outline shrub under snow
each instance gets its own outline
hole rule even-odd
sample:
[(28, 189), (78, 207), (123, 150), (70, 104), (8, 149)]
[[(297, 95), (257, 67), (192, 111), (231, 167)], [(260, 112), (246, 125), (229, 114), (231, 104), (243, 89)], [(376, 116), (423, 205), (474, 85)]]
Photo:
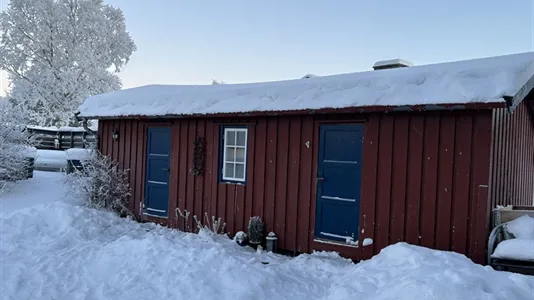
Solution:
[(128, 171), (120, 169), (117, 162), (97, 151), (91, 151), (91, 154), (87, 156), (87, 160), (82, 161), (83, 171), (77, 171), (67, 177), (69, 182), (75, 188), (75, 192), (79, 196), (83, 198), (89, 207), (116, 212), (123, 217), (129, 216), (135, 218), (134, 214), (128, 208), (128, 199), (131, 194), (127, 176)]
[(0, 108), (0, 192), (6, 187), (8, 183), (26, 178), (27, 174), (27, 168), (29, 161), (27, 158), (31, 153), (31, 148), (32, 138), (21, 123), (19, 124), (21, 113), (10, 108), (6, 105), (1, 105)]

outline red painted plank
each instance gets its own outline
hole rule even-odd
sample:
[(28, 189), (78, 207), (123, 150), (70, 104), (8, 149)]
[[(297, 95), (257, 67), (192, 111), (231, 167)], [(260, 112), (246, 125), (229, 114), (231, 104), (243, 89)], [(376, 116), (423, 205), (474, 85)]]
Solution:
[(145, 151), (146, 145), (146, 130), (144, 124), (139, 124), (138, 128), (137, 153), (137, 169), (136, 174), (137, 195), (135, 205), (137, 215), (141, 218), (142, 217), (140, 213), (142, 205), (144, 201), (144, 187), (145, 175), (146, 155)]
[(419, 226), (421, 217), (420, 214), (422, 173), (423, 151), (424, 134), (425, 130), (424, 123), (424, 116), (420, 114), (410, 117), (409, 142), (408, 162), (407, 169), (408, 176), (407, 180), (406, 203), (406, 213), (405, 238), (407, 243), (418, 245), (420, 242), (419, 238), (420, 234)]
[(451, 217), (453, 185), (453, 170), (455, 138), (455, 119), (454, 115), (448, 113), (444, 113), (441, 120), (440, 133), (438, 172), (438, 186), (436, 214), (436, 248), (442, 250), (449, 250), (450, 246), (451, 226)]
[(108, 151), (107, 147), (108, 147), (109, 142), (107, 138), (108, 126), (109, 121), (100, 121), (98, 130), (99, 142), (98, 148), (100, 152), (104, 155), (107, 155)]
[[(188, 188), (187, 183), (188, 166), (187, 159), (187, 151), (188, 131), (189, 133), (188, 126), (189, 122), (186, 120), (181, 120), (177, 122), (179, 125), (179, 148), (178, 157), (179, 161), (178, 166), (178, 196), (177, 207), (183, 212), (186, 208), (186, 204), (187, 192)], [(185, 230), (185, 223), (183, 218), (177, 221), (177, 225), (180, 230)]]
[(259, 216), (263, 219), (265, 219), (265, 212), (264, 208), (265, 202), (265, 177), (266, 155), (266, 145), (267, 123), (267, 118), (262, 118), (258, 120), (258, 124), (256, 128), (255, 137), (256, 146), (255, 149), (255, 157), (254, 170), (253, 170), (255, 178), (254, 183), (254, 187), (253, 212), (254, 216)]
[(298, 208), (298, 188), (300, 164), (300, 152), (301, 130), (302, 121), (300, 117), (294, 117), (290, 119), (289, 138), (289, 162), (288, 166), (289, 170), (288, 175), (288, 185), (286, 207), (287, 205), (285, 225), (286, 223), (285, 241), (286, 249), (289, 250), (296, 251), (298, 215), (297, 216)]
[(265, 218), (266, 232), (274, 231), (275, 227), (275, 196), (276, 187), (272, 185), (276, 182), (277, 151), (278, 117), (272, 117), (267, 119), (266, 143), (265, 180), (267, 184), (264, 186), (265, 190), (265, 203), (264, 207), (265, 211)]
[(378, 183), (379, 187), (377, 191), (376, 210), (376, 230), (374, 242), (374, 251), (376, 253), (387, 246), (389, 241), (389, 227), (391, 203), (391, 175), (393, 152), (393, 150), (394, 116), (383, 116), (381, 120), (379, 138), (378, 161)]
[(118, 154), (116, 158), (119, 164), (119, 166), (120, 170), (125, 168), (125, 146), (128, 136), (127, 138), (126, 129), (126, 120), (119, 120), (120, 131), (119, 136), (118, 143), (119, 141), (119, 147)]
[(255, 197), (254, 190), (255, 177), (254, 176), (255, 164), (256, 142), (256, 129), (257, 125), (249, 125), (248, 128), (248, 135), (247, 164), (247, 176), (245, 196), (245, 215), (243, 227), (247, 228), (249, 220), (253, 216), (254, 198)]
[(285, 232), (286, 222), (285, 218), (286, 210), (287, 190), (288, 170), (289, 137), (289, 117), (280, 117), (278, 127), (277, 156), (275, 195), (275, 228), (274, 230), (279, 240), (279, 246), (281, 249), (285, 249)]
[(244, 225), (245, 219), (245, 205), (246, 185), (240, 184), (235, 186), (236, 207), (235, 210), (234, 233), (238, 231), (247, 231), (247, 229)]
[[(206, 211), (203, 206), (204, 178), (201, 176), (195, 176), (191, 175), (194, 182), (194, 210), (198, 217), (202, 217)], [(199, 138), (205, 138), (205, 126), (206, 128), (205, 120), (201, 119), (197, 121), (196, 131), (194, 139)], [(194, 148), (194, 141), (190, 146), (193, 151), (190, 156), (191, 161), (193, 160), (194, 152), (193, 154)], [(191, 168), (193, 168), (193, 162), (191, 162)]]
[(421, 245), (426, 247), (435, 248), (435, 225), (436, 203), (438, 164), (439, 132), (440, 122), (440, 115), (436, 114), (431, 115), (427, 115), (425, 119), (424, 145), (423, 152), (423, 173), (420, 228), (421, 236)]
[(454, 157), (453, 201), (452, 210), (452, 225), (451, 250), (461, 253), (466, 253), (467, 247), (467, 235), (470, 187), (470, 173), (472, 138), (472, 116), (465, 114), (456, 118), (456, 131)]
[[(367, 238), (375, 239), (375, 213), (377, 186), (378, 154), (379, 150), (380, 117), (377, 115), (372, 115), (366, 125), (364, 139), (362, 167), (362, 175), (361, 192), (360, 207), (359, 244), (362, 245), (364, 239)], [(370, 245), (362, 248), (361, 255), (363, 260), (372, 257), (374, 245)]]
[(481, 111), (476, 114), (472, 152), (472, 163), (471, 167), (472, 173), (472, 177), (471, 200), (474, 205), (474, 209), (470, 211), (470, 243), (469, 252), (470, 256), (476, 263), (484, 263), (486, 240), (488, 234), (489, 210), (487, 198), (488, 193), (487, 190), (489, 178), (491, 135), (491, 117), (490, 112)]
[(391, 244), (399, 242), (404, 240), (404, 230), (406, 219), (405, 213), (406, 209), (407, 164), (408, 154), (409, 128), (409, 124), (410, 120), (408, 116), (397, 116), (394, 121), (395, 125), (393, 141), (393, 157), (391, 204), (390, 237), (389, 242)]
[(235, 232), (234, 229), (235, 214), (236, 194), (235, 189), (236, 191), (236, 184), (227, 184), (226, 187), (226, 215), (215, 216), (217, 217), (215, 218), (221, 217), (226, 224), (227, 230), (230, 232)]
[(129, 198), (129, 207), (134, 213), (136, 212), (135, 207), (135, 200), (138, 188), (137, 189), (136, 181), (138, 164), (137, 163), (137, 155), (138, 147), (137, 149), (138, 131), (138, 126), (139, 122), (134, 119), (131, 123), (131, 141), (130, 170), (129, 183), (131, 191), (131, 195)]
[(302, 120), (302, 129), (300, 143), (300, 153), (301, 161), (300, 165), (299, 192), (297, 211), (298, 220), (297, 227), (297, 252), (305, 252), (309, 251), (309, 240), (310, 232), (309, 223), (311, 202), (316, 200), (312, 198), (312, 177), (315, 184), (315, 177), (312, 173), (313, 155), (312, 148), (309, 148), (305, 145), (311, 145), (314, 136), (313, 135), (314, 124), (312, 116), (305, 116)]
[[(118, 161), (119, 159), (119, 151), (120, 145), (123, 140), (123, 135), (120, 135), (118, 140), (112, 140), (112, 150), (113, 148), (112, 154), (112, 158), (114, 161)], [(121, 127), (120, 120), (114, 120), (113, 123), (114, 123), (114, 127), (112, 132), (116, 130), (120, 133), (121, 131)]]
[(187, 120), (188, 126), (187, 139), (183, 139), (185, 143), (182, 148), (182, 151), (186, 153), (185, 163), (186, 162), (185, 168), (186, 172), (186, 182), (187, 188), (185, 202), (185, 208), (192, 213), (188, 221), (188, 225), (191, 228), (196, 228), (196, 224), (193, 220), (193, 216), (196, 215), (200, 218), (198, 211), (195, 211), (195, 195), (196, 193), (195, 180), (194, 176), (190, 172), (193, 166), (192, 162), (193, 158), (193, 147), (196, 134), (197, 126), (197, 121), (191, 119)]
[(205, 136), (206, 140), (206, 168), (205, 173), (203, 177), (204, 183), (204, 191), (205, 197), (203, 206), (208, 215), (213, 215), (212, 208), (212, 204), (216, 202), (212, 194), (213, 187), (217, 180), (217, 172), (213, 164), (213, 160), (214, 156), (219, 156), (216, 152), (215, 144), (217, 144), (218, 138), (214, 139), (214, 125), (213, 121), (206, 121), (206, 132)]
[(178, 228), (181, 221), (180, 217), (176, 218), (176, 210), (178, 203), (178, 196), (179, 182), (178, 178), (179, 170), (179, 163), (180, 141), (180, 129), (179, 122), (174, 122), (171, 127), (171, 149), (170, 168), (169, 189), (169, 226)]

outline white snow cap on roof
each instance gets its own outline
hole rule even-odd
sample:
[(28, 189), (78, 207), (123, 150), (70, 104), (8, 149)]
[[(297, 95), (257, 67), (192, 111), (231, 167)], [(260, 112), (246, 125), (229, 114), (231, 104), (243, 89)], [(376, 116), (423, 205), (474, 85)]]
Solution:
[(138, 116), (156, 116), (289, 111), (378, 106), (394, 106), (463, 104), (504, 102), (503, 96), (514, 96), (534, 74), (534, 52), (525, 53), (447, 63), (363, 72), (348, 74), (262, 83), (186, 86), (152, 85), (118, 91), (94, 96), (89, 98), (79, 107), (80, 117), (96, 118)]
[(382, 68), (390, 66), (401, 66), (410, 67), (414, 64), (406, 60), (397, 58), (398, 59), (387, 60), (377, 61), (373, 66), (373, 68)]

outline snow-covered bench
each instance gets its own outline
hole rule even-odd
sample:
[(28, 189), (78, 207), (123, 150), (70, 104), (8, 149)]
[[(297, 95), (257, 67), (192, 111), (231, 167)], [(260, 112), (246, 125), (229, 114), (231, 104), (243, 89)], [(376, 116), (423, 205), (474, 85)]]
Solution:
[(524, 271), (529, 273), (534, 272), (534, 207), (502, 207), (494, 210), (493, 215), (494, 226), (489, 238), (488, 245), (488, 264), (498, 270), (507, 270), (511, 268), (520, 272)]

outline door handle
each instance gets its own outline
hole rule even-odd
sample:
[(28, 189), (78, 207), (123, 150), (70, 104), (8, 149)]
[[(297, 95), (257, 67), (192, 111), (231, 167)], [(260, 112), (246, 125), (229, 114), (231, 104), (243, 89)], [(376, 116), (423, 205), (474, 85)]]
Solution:
[(164, 168), (161, 170), (168, 172), (170, 172), (170, 168)]
[(318, 177), (317, 179), (316, 177), (316, 182), (320, 182), (324, 181), (324, 178), (320, 177)]

